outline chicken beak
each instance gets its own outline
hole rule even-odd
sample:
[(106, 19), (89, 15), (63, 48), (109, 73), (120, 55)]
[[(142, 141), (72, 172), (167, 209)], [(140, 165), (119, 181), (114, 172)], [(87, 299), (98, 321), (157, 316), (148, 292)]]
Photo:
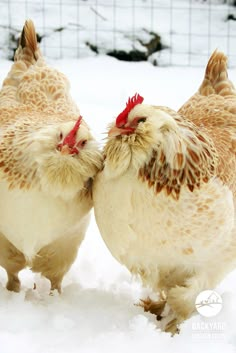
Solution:
[(108, 136), (111, 137), (115, 137), (121, 135), (128, 135), (134, 132), (134, 129), (130, 127), (125, 127), (119, 128), (116, 126), (112, 127), (108, 132)]
[(67, 155), (71, 153), (71, 151), (68, 145), (63, 145), (60, 152), (61, 152), (62, 155)]
[(68, 146), (66, 143), (65, 145), (61, 145), (63, 146), (59, 148), (61, 149), (59, 149), (62, 155), (71, 155), (78, 154), (79, 152), (78, 148)]

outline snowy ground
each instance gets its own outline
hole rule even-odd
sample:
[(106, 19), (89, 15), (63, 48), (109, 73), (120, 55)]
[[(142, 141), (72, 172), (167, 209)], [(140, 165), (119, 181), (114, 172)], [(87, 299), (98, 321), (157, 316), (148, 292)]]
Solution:
[(218, 47), (226, 51), (230, 58), (231, 65), (236, 65), (236, 50), (235, 46), (236, 28), (236, 20), (227, 21), (228, 14), (236, 16), (236, 7), (231, 6), (235, 0), (101, 0), (51, 0), (47, 1), (37, 0), (32, 1), (20, 0), (0, 0), (0, 48), (1, 56), (7, 58), (12, 55), (16, 43), (12, 44), (12, 36), (18, 37), (25, 19), (30, 18), (34, 20), (38, 33), (43, 36), (42, 46), (46, 55), (52, 58), (69, 58), (93, 56), (96, 54), (90, 49), (92, 45), (102, 55), (115, 49), (128, 51), (137, 50), (147, 53), (147, 48), (141, 42), (147, 44), (152, 36), (150, 32), (154, 32), (160, 35), (162, 44), (167, 48), (155, 53), (149, 57), (150, 61), (155, 62), (159, 65), (190, 65), (199, 66), (203, 65), (210, 52)]
[[(169, 334), (161, 332), (156, 326), (155, 316), (143, 312), (142, 308), (134, 305), (141, 297), (145, 297), (151, 290), (143, 288), (138, 280), (131, 277), (128, 271), (116, 262), (109, 253), (100, 237), (93, 217), (86, 238), (80, 250), (76, 261), (63, 281), (63, 291), (62, 295), (48, 296), (49, 284), (47, 280), (34, 275), (28, 270), (21, 272), (22, 290), (19, 294), (9, 292), (5, 289), (6, 273), (0, 269), (0, 353), (84, 353), (137, 352), (186, 353), (190, 352), (195, 353), (232, 353), (236, 351), (236, 299), (236, 272), (230, 274), (216, 290), (223, 296), (223, 309), (219, 315), (208, 320), (198, 315), (182, 325), (180, 335), (171, 338)], [(98, 140), (102, 142), (107, 123), (113, 119), (123, 108), (128, 96), (138, 92), (145, 97), (145, 102), (166, 105), (177, 109), (198, 87), (203, 76), (203, 68), (156, 68), (148, 63), (130, 63), (120, 62), (108, 57), (97, 57), (85, 59), (50, 62), (66, 74), (71, 82), (73, 96), (80, 108), (83, 116), (91, 126)], [(4, 78), (11, 63), (3, 61), (0, 67), (0, 81)], [(236, 70), (230, 70), (230, 78), (236, 83)], [(214, 331), (205, 325), (211, 323), (218, 327)], [(37, 290), (32, 290), (34, 281), (37, 285)], [(216, 268), (222, 265), (216, 261)]]

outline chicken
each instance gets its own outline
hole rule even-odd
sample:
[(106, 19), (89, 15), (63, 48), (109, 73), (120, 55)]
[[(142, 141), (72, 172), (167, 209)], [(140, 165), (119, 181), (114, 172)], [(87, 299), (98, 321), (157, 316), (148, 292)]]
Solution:
[(94, 204), (96, 220), (101, 234), (107, 246), (115, 258), (129, 269), (131, 273), (140, 276), (144, 284), (150, 287), (159, 296), (159, 300), (147, 298), (140, 302), (144, 309), (156, 315), (162, 329), (173, 334), (178, 332), (180, 324), (195, 313), (195, 298), (201, 291), (214, 288), (236, 265), (236, 239), (235, 216), (236, 186), (236, 91), (227, 77), (227, 59), (223, 53), (214, 52), (208, 63), (204, 80), (198, 92), (180, 109), (178, 113), (166, 107), (142, 104), (143, 98), (137, 94), (129, 100), (125, 108), (110, 127), (107, 143), (104, 148), (104, 168), (96, 176), (93, 189)]
[(63, 277), (74, 261), (79, 247), (84, 237), (89, 221), (89, 214), (92, 207), (91, 188), (93, 178), (102, 165), (102, 159), (96, 142), (91, 134), (87, 125), (80, 115), (79, 110), (71, 98), (69, 92), (69, 85), (65, 76), (56, 70), (46, 65), (37, 45), (34, 23), (30, 20), (25, 23), (15, 57), (15, 61), (3, 84), (0, 94), (0, 264), (7, 272), (8, 277), (7, 290), (20, 291), (19, 271), (28, 266), (35, 272), (40, 273), (51, 281), (51, 289), (61, 291), (61, 284)]

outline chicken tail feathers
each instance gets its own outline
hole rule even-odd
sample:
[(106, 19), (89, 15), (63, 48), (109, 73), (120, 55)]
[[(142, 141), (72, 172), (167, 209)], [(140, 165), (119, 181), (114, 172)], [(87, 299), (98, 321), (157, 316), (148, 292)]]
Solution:
[(3, 83), (3, 87), (0, 93), (0, 103), (1, 101), (1, 93), (3, 93), (4, 99), (4, 103), (7, 95), (9, 101), (12, 105), (16, 104), (16, 89), (21, 81), (24, 75), (30, 67), (37, 63), (41, 66), (44, 61), (37, 43), (36, 31), (33, 23), (31, 20), (27, 20), (23, 28), (20, 38), (18, 47), (16, 51), (14, 59), (14, 63), (11, 68), (8, 74)]
[(32, 20), (27, 20), (23, 28), (20, 39), (20, 44), (22, 47), (23, 48), (27, 47), (30, 48), (33, 53), (37, 50), (37, 40), (35, 28), (33, 23)]
[(232, 95), (236, 95), (236, 91), (234, 86), (228, 78), (227, 65), (227, 58), (225, 54), (217, 50), (215, 50), (211, 56), (209, 60), (206, 68), (205, 75), (204, 79), (199, 89), (199, 93), (204, 96), (207, 96), (211, 94), (217, 94), (223, 96)]
[(41, 55), (38, 46), (37, 42), (37, 38), (35, 29), (34, 24), (32, 20), (27, 20), (22, 30), (19, 42), (18, 48), (15, 54), (15, 61), (22, 61), (28, 66), (29, 66), (35, 63)]

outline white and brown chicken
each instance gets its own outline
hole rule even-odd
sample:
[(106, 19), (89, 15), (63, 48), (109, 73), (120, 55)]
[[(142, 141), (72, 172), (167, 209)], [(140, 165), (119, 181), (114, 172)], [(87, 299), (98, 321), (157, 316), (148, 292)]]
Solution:
[(28, 265), (34, 272), (39, 272), (51, 281), (51, 289), (61, 291), (61, 284), (63, 277), (74, 261), (79, 247), (84, 237), (89, 221), (89, 212), (92, 207), (91, 188), (91, 182), (101, 166), (102, 160), (97, 144), (70, 95), (68, 81), (64, 75), (56, 70), (47, 66), (38, 47), (33, 22), (29, 20), (25, 24), (15, 56), (15, 61), (3, 84), (0, 94), (0, 264), (7, 272), (8, 276), (7, 289), (14, 291), (19, 291), (21, 286), (17, 273)]
[(214, 288), (236, 265), (236, 237), (235, 218), (236, 184), (236, 90), (227, 75), (227, 58), (223, 53), (215, 51), (207, 64), (204, 80), (196, 94), (177, 112), (165, 107), (142, 104), (143, 98), (137, 94), (128, 101), (126, 107), (111, 126), (108, 135), (108, 140), (104, 149), (104, 169), (97, 174), (93, 191), (96, 220), (103, 238), (114, 257), (134, 274), (140, 275), (144, 283), (152, 288), (154, 292), (161, 293), (159, 302), (148, 298), (141, 301), (145, 310), (156, 314), (161, 323), (163, 330), (176, 333), (181, 322), (191, 316), (195, 310), (195, 300), (200, 291)]

